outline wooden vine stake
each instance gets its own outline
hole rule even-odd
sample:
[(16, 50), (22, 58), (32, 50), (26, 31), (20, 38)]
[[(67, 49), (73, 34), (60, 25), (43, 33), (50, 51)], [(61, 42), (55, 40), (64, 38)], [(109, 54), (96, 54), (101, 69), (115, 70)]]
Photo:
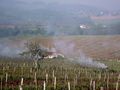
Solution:
[(5, 75), (6, 79), (5, 77), (6, 87), (7, 85), (8, 79), (8, 75), (7, 71)]
[(19, 90), (23, 90), (23, 89), (21, 85), (19, 85)]
[(91, 77), (90, 84), (90, 90), (92, 90), (92, 85), (93, 81)]
[(102, 87), (100, 87), (100, 90), (104, 90), (104, 88)]
[(21, 80), (21, 86), (23, 86), (24, 79), (22, 77)]
[(46, 82), (48, 82), (48, 74), (46, 74)]
[(70, 82), (68, 82), (68, 90), (70, 90)]
[(55, 76), (54, 69), (52, 73), (53, 79)]
[(54, 77), (54, 90), (56, 89), (56, 77)]
[(107, 90), (109, 90), (109, 76), (108, 74), (107, 81)]
[(116, 90), (119, 90), (119, 82), (116, 82)]
[(93, 90), (97, 90), (94, 88), (96, 88), (96, 84), (94, 80), (93, 83)]
[(34, 81), (36, 89), (37, 89), (37, 73), (35, 71), (34, 77)]
[(37, 75), (35, 71), (34, 76), (34, 82), (37, 83)]
[(43, 90), (46, 90), (46, 82), (44, 80), (43, 86)]

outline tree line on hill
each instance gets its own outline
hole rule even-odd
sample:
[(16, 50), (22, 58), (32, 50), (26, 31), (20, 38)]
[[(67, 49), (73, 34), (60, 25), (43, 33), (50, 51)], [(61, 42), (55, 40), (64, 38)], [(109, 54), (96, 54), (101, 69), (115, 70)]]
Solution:
[(80, 25), (72, 26), (55, 26), (51, 27), (51, 29), (48, 27), (47, 29), (46, 26), (42, 26), (42, 25), (38, 27), (38, 26), (33, 27), (29, 26), (25, 27), (20, 26), (22, 27), (8, 28), (0, 28), (0, 37), (4, 37), (15, 36), (19, 36), (32, 35), (36, 35), (47, 36), (62, 35), (119, 35), (120, 33), (120, 25), (118, 22), (117, 24), (113, 24), (108, 26), (98, 25), (91, 25), (89, 29), (82, 29), (78, 26)]

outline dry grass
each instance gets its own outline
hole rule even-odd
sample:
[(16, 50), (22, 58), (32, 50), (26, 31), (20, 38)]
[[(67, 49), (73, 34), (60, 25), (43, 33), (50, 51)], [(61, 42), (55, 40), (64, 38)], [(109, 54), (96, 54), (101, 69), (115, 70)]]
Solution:
[(19, 37), (15, 39), (16, 38), (12, 38), (8, 40), (3, 39), (4, 43), (6, 40), (7, 45), (11, 46), (12, 47), (16, 47), (20, 48), (23, 47), (25, 42), (28, 41), (28, 42), (30, 41), (34, 41), (39, 42), (44, 46), (49, 48), (54, 47), (54, 42), (56, 39), (59, 43), (59, 40), (67, 41), (75, 44), (75, 50), (82, 50), (86, 55), (96, 59), (116, 59), (116, 60), (120, 59), (120, 36), (118, 35), (106, 36), (102, 35), (104, 36), (99, 35), (101, 36), (67, 36), (51, 37), (36, 36), (34, 37)]
[(63, 37), (53, 37), (55, 38), (51, 37), (36, 37), (31, 39), (32, 41), (36, 41), (41, 43), (43, 45), (50, 48), (54, 46), (54, 40), (58, 40), (59, 42), (59, 40), (68, 41), (75, 44), (75, 50), (81, 50), (87, 55), (94, 58), (109, 59), (120, 59), (120, 36), (67, 36), (69, 37), (65, 36)]

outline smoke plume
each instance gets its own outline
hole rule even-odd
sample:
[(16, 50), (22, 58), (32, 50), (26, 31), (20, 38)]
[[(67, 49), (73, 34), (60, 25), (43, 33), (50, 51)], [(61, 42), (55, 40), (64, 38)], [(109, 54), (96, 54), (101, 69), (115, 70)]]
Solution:
[(104, 69), (108, 67), (104, 64), (97, 61), (95, 61), (91, 58), (85, 55), (85, 54), (82, 50), (78, 50), (74, 47), (76, 46), (75, 43), (74, 43), (71, 41), (65, 40), (61, 40), (55, 39), (54, 44), (56, 51), (58, 51), (63, 54), (64, 54), (66, 58), (69, 58), (67, 59), (73, 62), (78, 63), (82, 66), (91, 67), (100, 68)]
[(3, 40), (0, 41), (0, 54), (1, 56), (14, 57), (19, 57), (19, 55), (23, 50), (24, 43), (22, 42), (20, 42), (18, 46), (17, 42), (16, 44), (13, 42), (16, 42), (8, 39), (4, 39), (6, 40), (1, 41)]

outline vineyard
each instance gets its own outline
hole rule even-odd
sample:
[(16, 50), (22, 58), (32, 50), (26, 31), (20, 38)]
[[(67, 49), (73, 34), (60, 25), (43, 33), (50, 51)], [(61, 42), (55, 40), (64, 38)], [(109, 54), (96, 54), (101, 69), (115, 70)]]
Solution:
[(120, 62), (116, 61), (102, 61), (101, 59), (101, 62), (103, 62), (109, 67), (106, 69), (102, 69), (82, 67), (77, 63), (72, 62), (66, 59), (56, 58), (58, 59), (49, 59), (41, 61), (38, 62), (38, 68), (35, 68), (34, 66), (34, 62), (33, 60), (29, 60), (17, 58), (11, 58), (1, 57), (0, 60), (0, 79), (1, 77), (0, 84), (1, 82), (0, 86), (1, 90), (120, 90)]
[[(62, 37), (34, 37), (30, 38), (28, 37), (9, 39), (1, 39), (1, 48), (2, 52), (5, 52), (4, 48), (9, 51), (9, 54), (7, 53), (2, 53), (8, 56), (12, 54), (12, 58), (6, 57), (0, 57), (0, 89), (3, 90), (120, 90), (120, 44), (120, 40), (119, 36), (67, 36), (69, 37), (66, 36)], [(24, 47), (24, 43), (28, 41), (33, 42), (35, 42), (34, 41), (39, 43), (45, 47), (50, 49), (53, 48), (60, 50), (63, 55), (68, 56), (64, 58), (59, 57), (54, 59), (47, 59), (38, 61), (37, 66), (38, 66), (36, 69), (34, 60), (29, 59), (25, 58), (27, 57), (19, 58), (13, 56), (16, 55), (17, 48), (18, 50)], [(94, 68), (89, 66), (87, 67), (83, 65), (78, 61), (82, 58), (72, 58), (72, 54), (74, 57), (74, 55), (79, 54), (79, 50), (83, 51), (83, 52), (87, 58), (83, 58), (82, 63), (87, 64), (85, 63), (90, 63), (90, 65), (95, 66)], [(98, 64), (93, 61), (97, 61), (106, 65), (108, 68), (105, 69), (95, 68)], [(93, 59), (91, 60), (84, 61), (84, 59), (89, 59), (89, 57)], [(16, 52), (12, 49), (16, 47)], [(71, 59), (75, 59), (72, 62)]]
[(0, 90), (120, 90), (120, 0), (0, 0)]

